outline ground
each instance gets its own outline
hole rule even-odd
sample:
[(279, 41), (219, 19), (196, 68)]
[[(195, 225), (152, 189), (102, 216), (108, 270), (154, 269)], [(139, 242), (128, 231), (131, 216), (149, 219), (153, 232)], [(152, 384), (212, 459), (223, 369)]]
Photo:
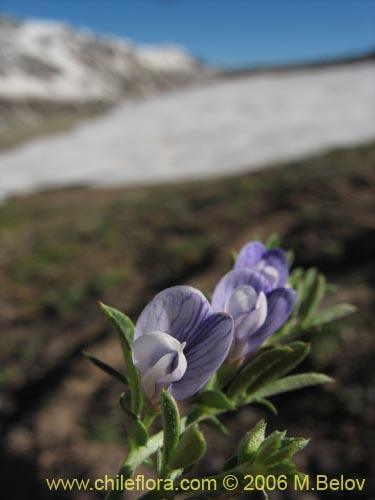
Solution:
[[(368, 447), (373, 419), (370, 401), (371, 354), (373, 343), (370, 307), (373, 299), (371, 258), (374, 253), (373, 185), (372, 161), (374, 148), (373, 144), (331, 152), (260, 172), (217, 180), (143, 188), (107, 190), (76, 189), (47, 192), (10, 200), (0, 208), (0, 295), (1, 318), (0, 355), (0, 414), (2, 429), (1, 499), (94, 498), (81, 492), (50, 494), (44, 484), (44, 477), (93, 477), (114, 474), (123, 456), (126, 428), (117, 401), (122, 388), (89, 364), (81, 355), (84, 348), (121, 369), (121, 356), (116, 341), (97, 304), (98, 299), (124, 311), (134, 319), (153, 294), (166, 286), (187, 283), (209, 291), (226, 268), (228, 252), (255, 237), (264, 239), (275, 230), (281, 235), (284, 247), (294, 249), (296, 265), (319, 267), (338, 288), (326, 300), (353, 302), (359, 311), (340, 325), (341, 329), (314, 335), (312, 354), (305, 366), (335, 376), (336, 384), (274, 398), (280, 412), (278, 418), (259, 408), (248, 408), (226, 419), (233, 435), (242, 434), (261, 416), (266, 416), (270, 428), (288, 428), (290, 435), (311, 436), (313, 441), (297, 460), (305, 472), (370, 478), (370, 451)], [(227, 450), (225, 440), (210, 429), (209, 454), (199, 468), (210, 472), (220, 465)], [(371, 498), (368, 488), (363, 496), (358, 498)], [(326, 491), (323, 498), (332, 498)]]

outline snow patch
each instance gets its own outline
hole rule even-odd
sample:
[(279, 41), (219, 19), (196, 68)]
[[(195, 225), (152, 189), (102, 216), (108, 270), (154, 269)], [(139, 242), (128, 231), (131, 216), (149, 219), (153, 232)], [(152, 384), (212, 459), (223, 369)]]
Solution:
[(96, 186), (145, 183), (216, 176), (258, 168), (271, 163), (288, 160), (333, 147), (371, 140), (374, 136), (375, 124), (373, 108), (374, 100), (375, 65), (370, 62), (339, 67), (245, 77), (215, 82), (142, 101), (125, 104), (104, 117), (63, 134), (41, 139), (0, 155), (0, 197), (48, 186), (63, 186), (82, 183)]

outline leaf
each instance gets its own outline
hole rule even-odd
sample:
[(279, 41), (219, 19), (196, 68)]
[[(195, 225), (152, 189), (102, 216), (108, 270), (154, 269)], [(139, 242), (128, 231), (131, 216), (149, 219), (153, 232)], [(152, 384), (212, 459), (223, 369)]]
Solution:
[(122, 383), (127, 386), (129, 385), (129, 382), (127, 378), (115, 369), (100, 360), (90, 353), (86, 351), (83, 351), (83, 355), (88, 359), (97, 367), (103, 371), (107, 374), (116, 379)]
[(310, 345), (302, 342), (294, 342), (285, 346), (272, 348), (261, 354), (253, 361), (246, 366), (236, 377), (230, 385), (228, 389), (228, 395), (231, 399), (244, 393), (251, 394), (257, 392), (260, 387), (268, 382), (281, 376), (295, 367), (306, 357), (310, 349)]
[(203, 392), (199, 395), (195, 401), (195, 403), (202, 406), (206, 406), (212, 408), (227, 410), (234, 410), (235, 406), (229, 400), (225, 395), (225, 394), (220, 391), (214, 390), (208, 390)]
[(163, 468), (169, 465), (170, 458), (176, 449), (179, 442), (180, 432), (181, 427), (179, 410), (176, 402), (169, 392), (162, 390), (160, 397), (164, 436), (163, 437)]
[(237, 256), (237, 252), (233, 249), (232, 249), (229, 254), (227, 267), (226, 272), (227, 272), (231, 271), (234, 267)]
[(281, 241), (280, 236), (277, 232), (272, 232), (268, 237), (266, 241), (265, 246), (270, 249), (275, 248), (280, 246)]
[(227, 392), (228, 395), (231, 399), (246, 391), (247, 387), (258, 379), (261, 373), (262, 373), (272, 366), (283, 356), (288, 352), (288, 347), (276, 347), (278, 348), (273, 348), (261, 354), (253, 361), (247, 365), (239, 372), (230, 385)]
[(206, 417), (202, 422), (212, 427), (224, 435), (228, 435), (229, 434), (228, 430), (224, 424), (215, 416), (211, 415)]
[(203, 456), (206, 450), (206, 443), (203, 435), (196, 424), (187, 428), (170, 460), (170, 466), (174, 469), (184, 468), (194, 464)]
[(251, 398), (250, 402), (261, 405), (265, 407), (269, 410), (275, 415), (279, 414), (275, 406), (268, 400), (267, 399), (254, 397), (255, 398)]
[(264, 441), (265, 437), (266, 422), (262, 419), (248, 432), (243, 437), (240, 441), (238, 449), (238, 464), (248, 462), (254, 458), (257, 451), (262, 442)]
[(315, 373), (302, 373), (285, 377), (265, 385), (258, 391), (256, 392), (254, 396), (267, 397), (286, 392), (288, 392), (310, 386), (326, 383), (335, 381), (330, 377), (323, 374)]
[(289, 280), (289, 282), (292, 288), (296, 288), (297, 286), (303, 279), (304, 272), (302, 268), (295, 268), (290, 275)]
[(301, 308), (300, 313), (302, 319), (301, 323), (301, 327), (304, 328), (308, 327), (310, 324), (310, 320), (320, 302), (324, 295), (325, 289), (325, 285), (326, 281), (324, 276), (313, 269), (310, 275), (307, 276), (309, 282), (311, 279), (311, 283), (307, 288), (305, 295), (303, 299)]
[(337, 320), (353, 313), (356, 311), (356, 307), (353, 305), (344, 303), (342, 304), (338, 304), (326, 310), (321, 312), (314, 315), (310, 322), (311, 326), (317, 326)]
[(129, 434), (131, 439), (139, 446), (143, 446), (147, 444), (148, 438), (148, 432), (142, 421), (137, 419), (138, 420), (133, 420), (133, 421), (130, 427)]
[(135, 420), (139, 419), (138, 418), (127, 406), (125, 400), (125, 393), (122, 393), (120, 396), (119, 402), (121, 407), (126, 413), (128, 416)]
[(120, 342), (128, 373), (131, 392), (131, 410), (136, 416), (140, 416), (143, 404), (143, 400), (139, 372), (135, 367), (132, 359), (131, 348), (133, 340), (134, 326), (131, 320), (125, 315), (119, 311), (104, 304), (100, 303), (101, 308), (114, 326)]
[(288, 481), (291, 481), (292, 477), (299, 474), (296, 469), (296, 467), (294, 463), (289, 460), (285, 460), (283, 461), (278, 463), (278, 464), (268, 468), (267, 471), (268, 475), (272, 475), (276, 476), (285, 475), (287, 476)]
[(116, 309), (99, 302), (99, 305), (116, 329), (121, 335), (120, 340), (121, 344), (126, 343), (126, 347), (130, 350), (133, 343), (134, 326), (131, 320), (124, 314)]
[(156, 453), (156, 469), (159, 476), (160, 476), (161, 472), (162, 464), (162, 453), (160, 449), (158, 449)]
[(297, 366), (303, 361), (310, 351), (310, 345), (300, 341), (296, 341), (287, 345), (288, 350), (265, 369), (259, 375), (247, 388), (247, 393), (252, 394), (256, 393), (260, 387), (273, 380), (277, 379)]
[(205, 413), (205, 412), (204, 408), (197, 406), (193, 407), (191, 411), (187, 416), (186, 425), (189, 425), (195, 422), (201, 418)]
[(282, 439), (285, 437), (286, 431), (275, 431), (269, 435), (261, 444), (256, 455), (255, 461), (258, 463), (263, 463), (269, 456), (277, 451), (280, 447)]
[(152, 467), (154, 466), (154, 462), (152, 458), (151, 457), (147, 457), (144, 461), (143, 463), (148, 467)]
[(285, 460), (289, 459), (296, 453), (305, 447), (306, 447), (309, 442), (309, 439), (298, 438), (294, 438), (296, 439), (290, 438), (292, 439), (285, 439), (281, 442), (281, 446), (279, 450), (272, 454), (263, 461), (264, 465), (276, 465), (281, 462)]

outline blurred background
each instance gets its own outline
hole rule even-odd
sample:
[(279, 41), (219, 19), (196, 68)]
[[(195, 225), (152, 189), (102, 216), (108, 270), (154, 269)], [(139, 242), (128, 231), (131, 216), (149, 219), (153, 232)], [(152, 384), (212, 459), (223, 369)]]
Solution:
[[(210, 291), (226, 268), (228, 252), (253, 238), (266, 239), (270, 233), (279, 232), (284, 247), (295, 250), (295, 265), (318, 267), (336, 287), (325, 303), (352, 302), (358, 311), (339, 325), (309, 333), (313, 352), (302, 368), (328, 373), (337, 383), (273, 398), (280, 412), (277, 418), (261, 408), (248, 408), (225, 418), (233, 436), (230, 447), (263, 415), (269, 422), (269, 430), (288, 428), (289, 435), (311, 436), (311, 445), (296, 459), (305, 473), (367, 478), (366, 491), (353, 493), (349, 498), (374, 498), (371, 486), (374, 412), (373, 395), (374, 327), (373, 323), (374, 275), (374, 163), (375, 1), (367, 0), (296, 1), (196, 0), (86, 1), (0, 0), (0, 500), (27, 500), (104, 498), (98, 492), (48, 492), (44, 478), (102, 477), (115, 474), (123, 457), (127, 430), (118, 402), (121, 386), (105, 377), (81, 355), (85, 349), (121, 370), (121, 356), (116, 340), (97, 306), (98, 299), (136, 318), (149, 299), (163, 287), (185, 283)], [(229, 455), (227, 439), (209, 430), (209, 453), (194, 474), (215, 472)], [(304, 498), (308, 500), (338, 498), (339, 492), (271, 493), (271, 499)]]

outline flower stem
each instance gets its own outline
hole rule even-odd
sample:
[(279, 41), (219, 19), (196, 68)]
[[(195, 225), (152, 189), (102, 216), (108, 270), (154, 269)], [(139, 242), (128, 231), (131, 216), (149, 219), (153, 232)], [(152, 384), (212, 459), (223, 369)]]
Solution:
[[(131, 450), (118, 471), (116, 478), (120, 478), (120, 484), (124, 484), (125, 480), (130, 478), (134, 472), (144, 461), (146, 459), (156, 452), (163, 445), (163, 432), (161, 431), (149, 438), (147, 445)], [(118, 500), (122, 498), (123, 490), (114, 490), (109, 491), (104, 500)], [(186, 417), (181, 420), (181, 434), (186, 428)]]

